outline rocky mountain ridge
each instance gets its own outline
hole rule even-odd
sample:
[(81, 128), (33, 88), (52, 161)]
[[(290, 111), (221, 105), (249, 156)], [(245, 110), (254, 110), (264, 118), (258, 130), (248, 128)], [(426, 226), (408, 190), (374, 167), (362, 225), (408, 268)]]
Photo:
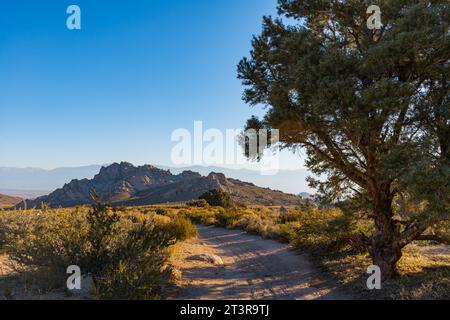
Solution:
[(119, 205), (147, 205), (168, 203), (189, 201), (197, 198), (204, 193), (212, 189), (220, 189), (228, 193), (237, 201), (247, 204), (274, 205), (298, 205), (304, 201), (301, 197), (280, 192), (258, 187), (253, 184), (226, 178), (222, 173), (212, 173), (207, 176), (203, 176), (196, 172), (190, 171), (185, 171), (177, 175), (172, 174), (169, 170), (163, 170), (151, 165), (135, 166), (127, 162), (122, 162), (101, 168), (99, 173), (92, 179), (74, 180), (46, 196), (40, 197), (34, 200), (27, 200), (27, 208), (38, 207), (43, 203), (51, 207), (70, 207), (78, 205), (87, 205), (92, 203), (91, 190), (95, 189), (98, 195), (103, 199)]

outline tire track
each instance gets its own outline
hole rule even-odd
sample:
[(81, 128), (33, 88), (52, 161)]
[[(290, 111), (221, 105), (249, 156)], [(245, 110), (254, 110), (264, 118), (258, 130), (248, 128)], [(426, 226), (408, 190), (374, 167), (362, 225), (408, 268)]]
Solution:
[[(223, 299), (262, 300), (296, 300), (319, 299), (337, 300), (350, 299), (347, 295), (340, 291), (335, 284), (323, 280), (322, 275), (317, 272), (308, 260), (306, 256), (297, 254), (288, 245), (247, 234), (240, 230), (231, 230), (212, 227), (198, 226), (199, 239), (189, 241), (183, 244), (175, 264), (177, 268), (181, 270), (183, 277), (180, 284), (178, 299), (195, 300)], [(224, 260), (225, 266), (217, 266), (202, 262), (193, 262), (192, 257), (204, 253), (211, 253), (219, 256)]]

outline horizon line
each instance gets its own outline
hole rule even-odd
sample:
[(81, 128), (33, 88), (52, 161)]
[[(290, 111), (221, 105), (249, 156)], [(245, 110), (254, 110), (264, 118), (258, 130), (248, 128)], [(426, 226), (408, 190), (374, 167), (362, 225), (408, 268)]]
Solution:
[[(205, 168), (216, 168), (230, 170), (234, 170), (238, 171), (240, 170), (255, 171), (259, 171), (258, 169), (254, 169), (242, 167), (230, 167), (218, 165), (207, 165), (193, 164), (189, 166), (182, 166), (159, 164), (152, 164), (148, 163), (140, 165), (137, 165), (132, 162), (127, 161), (123, 161), (117, 162), (118, 161), (109, 163), (101, 164), (92, 164), (73, 166), (60, 166), (47, 168), (43, 167), (39, 167), (27, 166), (23, 167), (5, 166), (0, 165), (0, 169), (23, 169), (21, 170), (29, 169), (47, 171), (54, 171), (60, 169), (73, 169), (91, 167), (97, 166), (100, 167), (105, 167), (109, 166), (113, 164), (118, 164), (126, 162), (131, 164), (134, 166), (143, 166), (150, 165), (159, 168), (179, 169), (196, 167)], [(300, 168), (280, 168), (279, 171), (297, 171), (308, 170), (305, 166)]]

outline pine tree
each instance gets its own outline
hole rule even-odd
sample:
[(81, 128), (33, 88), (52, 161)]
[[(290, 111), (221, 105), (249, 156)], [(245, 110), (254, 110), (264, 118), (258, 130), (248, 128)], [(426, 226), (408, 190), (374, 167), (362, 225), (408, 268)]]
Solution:
[[(307, 158), (306, 164), (313, 173), (328, 177), (325, 181), (311, 181), (325, 200), (335, 203), (345, 200), (354, 209), (364, 213), (374, 221), (374, 235), (367, 242), (374, 264), (381, 268), (384, 279), (392, 278), (397, 272), (397, 263), (402, 255), (402, 249), (412, 241), (420, 239), (430, 226), (449, 218), (449, 111), (449, 77), (450, 45), (449, 34), (450, 6), (448, 1), (398, 0), (371, 1), (349, 0), (279, 0), (278, 18), (264, 17), (262, 34), (253, 38), (251, 56), (242, 60), (237, 69), (245, 87), (244, 100), (251, 105), (265, 105), (267, 112), (257, 127), (280, 129), (280, 143), (295, 152), (301, 148), (306, 150)], [(377, 5), (381, 8), (382, 27), (378, 30), (371, 30), (366, 26), (369, 15), (366, 11), (370, 5)], [(399, 213), (396, 207), (402, 197), (422, 205), (413, 210)], [(252, 119), (247, 127), (253, 127), (256, 119)], [(426, 193), (418, 198), (421, 189)]]

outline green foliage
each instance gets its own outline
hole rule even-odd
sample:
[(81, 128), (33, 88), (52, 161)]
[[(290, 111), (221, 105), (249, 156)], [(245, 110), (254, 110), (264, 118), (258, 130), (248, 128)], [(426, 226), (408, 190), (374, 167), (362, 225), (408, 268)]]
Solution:
[(300, 226), (301, 226), (299, 222), (285, 222), (287, 223), (279, 224), (278, 226), (278, 230), (276, 239), (284, 242), (291, 243), (294, 245), (299, 244), (296, 241), (297, 236), (297, 232), (300, 228)]
[(192, 238), (197, 236), (197, 231), (196, 227), (192, 224), (191, 220), (180, 215), (174, 215), (171, 219), (170, 223), (166, 225), (167, 233), (172, 234), (177, 240), (182, 241)]
[(101, 268), (101, 272), (94, 274), (100, 298), (105, 299), (154, 299), (159, 298), (162, 290), (169, 280), (171, 275), (170, 270), (167, 265), (168, 253), (167, 248), (171, 245), (175, 243), (175, 235), (166, 232), (166, 229), (145, 221), (139, 224), (135, 224), (124, 237), (123, 241), (111, 256), (111, 260)]
[(233, 227), (239, 220), (243, 215), (241, 212), (234, 210), (230, 211), (226, 211), (220, 212), (216, 215), (217, 222), (219, 226), (224, 227)]
[(196, 235), (196, 230), (190, 221), (181, 216), (146, 215), (139, 209), (126, 209), (119, 211), (105, 204), (97, 203), (90, 210), (81, 208), (51, 210), (53, 209), (5, 213), (0, 215), (0, 239), (10, 258), (28, 272), (52, 276), (55, 288), (64, 288), (67, 276), (66, 270), (69, 265), (78, 265), (84, 274), (91, 274), (95, 283), (96, 290), (93, 297), (104, 299), (156, 299), (160, 297), (165, 286), (170, 280), (172, 272), (168, 262), (171, 247), (178, 241), (187, 239)]
[[(169, 256), (174, 250), (173, 243), (196, 235), (192, 222), (241, 229), (253, 234), (289, 243), (307, 252), (327, 270), (338, 274), (342, 282), (352, 281), (363, 274), (370, 263), (367, 253), (367, 239), (373, 236), (373, 222), (362, 215), (350, 215), (347, 211), (334, 208), (262, 207), (236, 208), (228, 211), (220, 207), (201, 208), (195, 207), (168, 207), (168, 215), (155, 215), (155, 207), (147, 207), (114, 209), (106, 205), (100, 205), (91, 209), (85, 208), (49, 210), (45, 212), (38, 210), (7, 212), (0, 212), (0, 238), (3, 244), (3, 250), (26, 271), (32, 272), (32, 279), (38, 276), (43, 278), (38, 282), (46, 285), (39, 292), (47, 292), (47, 286), (52, 285), (48, 290), (64, 286), (67, 276), (65, 272), (68, 265), (76, 264), (81, 267), (83, 274), (91, 273), (94, 278), (96, 290), (92, 297), (104, 299), (158, 299), (173, 276), (173, 271), (168, 261)], [(418, 283), (425, 277), (432, 286), (424, 291), (435, 292), (432, 296), (445, 297), (449, 285), (442, 281), (448, 273), (448, 255), (417, 256), (417, 245), (406, 247), (406, 255), (400, 262), (400, 270), (409, 272), (413, 271)], [(433, 226), (433, 234), (442, 238), (449, 235), (449, 224), (442, 222)], [(14, 297), (14, 286), (10, 286), (9, 296)], [(401, 280), (410, 286), (409, 276)], [(419, 294), (421, 289), (414, 288), (415, 294)], [(431, 270), (439, 265), (439, 270)], [(435, 259), (442, 259), (443, 263)]]
[(442, 241), (449, 245), (450, 245), (450, 221), (443, 221), (433, 226), (432, 231), (438, 238), (442, 239)]
[(186, 205), (192, 207), (207, 208), (209, 206), (208, 202), (204, 199), (198, 199), (200, 200), (195, 200), (187, 203)]
[(288, 211), (281, 212), (279, 218), (279, 223), (281, 224), (285, 224), (291, 222), (297, 222), (302, 220), (303, 218), (302, 216), (309, 213), (299, 210), (286, 210)]
[(209, 225), (213, 225), (217, 223), (216, 215), (217, 209), (213, 208), (208, 209), (204, 209), (194, 208), (196, 209), (186, 210), (181, 210), (179, 214), (180, 214), (188, 218), (195, 223)]
[(232, 200), (229, 194), (226, 193), (221, 190), (217, 189), (214, 189), (207, 192), (199, 197), (200, 200), (205, 200), (209, 205), (213, 206), (217, 206), (225, 208), (228, 208), (232, 206)]
[(329, 209), (327, 210), (314, 210), (298, 215), (297, 225), (291, 237), (290, 242), (295, 246), (314, 250), (318, 250), (334, 252), (345, 250), (356, 253), (367, 253), (369, 245), (366, 235), (372, 227), (370, 221), (365, 221), (355, 222), (354, 218), (348, 216), (340, 210), (336, 209)]
[(25, 213), (6, 213), (2, 215), (1, 222), (2, 228), (6, 230), (5, 243), (4, 247), (12, 259), (21, 265), (27, 266), (32, 269), (43, 269), (62, 279), (68, 266), (79, 263), (82, 257), (89, 249), (87, 241), (89, 227), (86, 223), (86, 212), (76, 212), (72, 215), (65, 211), (50, 210), (45, 212), (33, 211)]
[(343, 250), (349, 253), (367, 253), (368, 245), (367, 241), (373, 226), (370, 220), (358, 218), (350, 215), (339, 209), (326, 209), (310, 208), (307, 212), (298, 207), (286, 209), (282, 208), (274, 211), (261, 210), (261, 208), (224, 210), (207, 210), (201, 211), (195, 208), (179, 211), (184, 215), (196, 223), (206, 224), (229, 228), (239, 228), (253, 234), (258, 234), (264, 237), (291, 243), (294, 246), (316, 252), (339, 252)]
[(117, 245), (112, 242), (118, 235), (120, 231), (115, 228), (117, 225), (120, 219), (116, 212), (108, 205), (99, 203), (93, 205), (92, 210), (86, 215), (86, 224), (87, 230), (85, 242), (90, 248), (82, 259), (75, 264), (79, 263), (95, 277), (103, 273), (106, 265), (114, 263), (113, 260), (116, 253), (111, 247)]
[[(246, 123), (249, 129), (279, 129), (280, 146), (294, 150), (303, 148), (307, 155), (306, 165), (313, 173), (326, 179), (310, 179), (311, 186), (318, 189), (323, 203), (332, 204), (345, 201), (355, 212), (363, 213), (374, 221), (371, 252), (375, 264), (381, 266), (384, 277), (389, 278), (395, 275), (396, 263), (401, 257), (401, 249), (416, 239), (435, 223), (449, 219), (450, 192), (449, 188), (450, 168), (449, 124), (450, 119), (449, 98), (449, 66), (450, 38), (448, 32), (450, 16), (450, 7), (446, 1), (391, 1), (380, 3), (385, 29), (370, 32), (366, 27), (368, 3), (364, 1), (279, 0), (279, 18), (265, 17), (261, 34), (253, 38), (251, 56), (239, 62), (238, 75), (245, 85), (244, 100), (251, 105), (265, 105), (267, 112), (261, 120), (253, 117)], [(394, 209), (395, 198), (400, 195), (407, 196), (419, 211), (403, 211), (400, 220)], [(318, 231), (310, 225), (311, 232)]]
[(164, 216), (168, 215), (169, 213), (168, 209), (164, 208), (157, 208), (156, 210), (156, 214)]

